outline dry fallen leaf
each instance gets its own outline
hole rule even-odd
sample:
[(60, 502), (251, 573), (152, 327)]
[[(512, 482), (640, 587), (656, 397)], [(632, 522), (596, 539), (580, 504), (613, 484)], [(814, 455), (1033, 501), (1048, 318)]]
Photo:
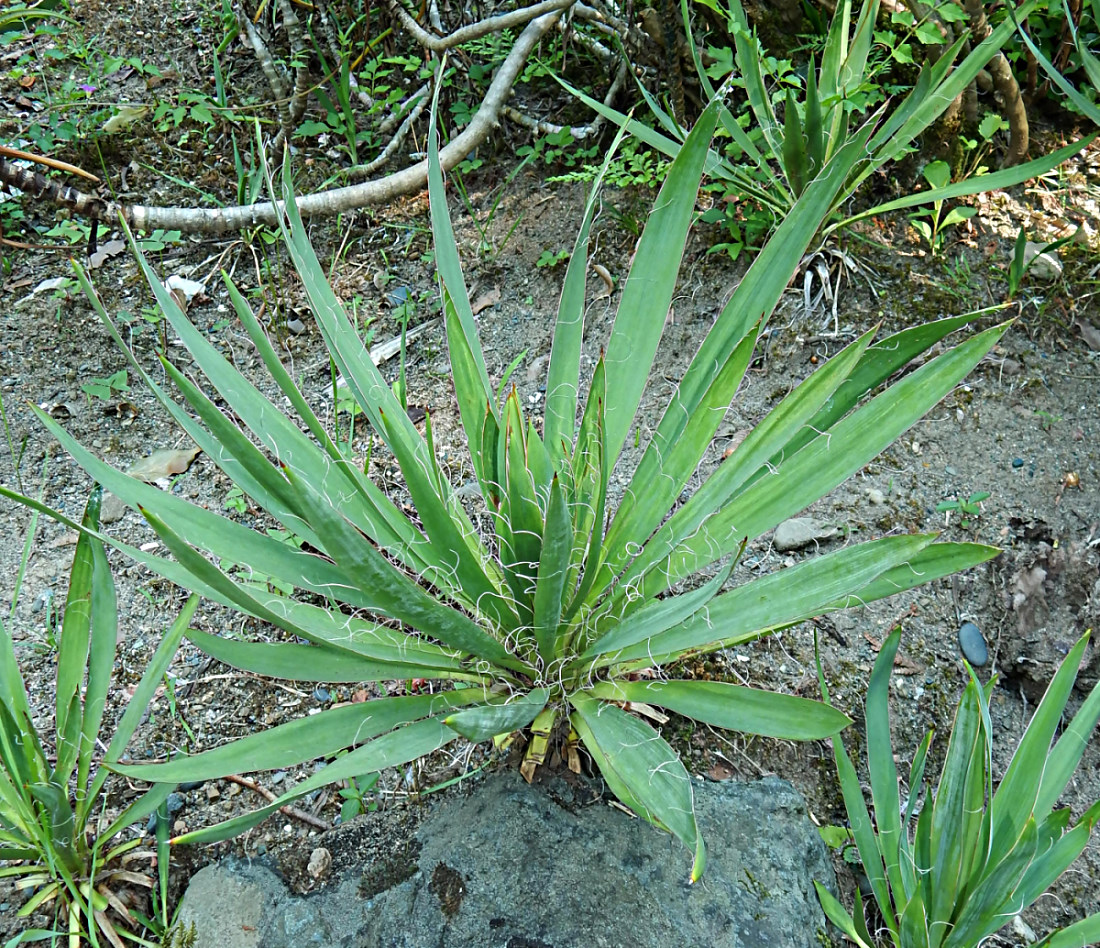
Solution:
[(178, 449), (162, 449), (154, 451), (150, 455), (135, 462), (125, 473), (140, 480), (151, 482), (174, 475), (184, 473), (201, 450), (197, 447)]
[(1079, 317), (1075, 322), (1082, 336), (1089, 348), (1095, 351), (1100, 351), (1100, 331), (1090, 323), (1083, 318)]
[(614, 281), (609, 271), (603, 266), (599, 264), (594, 264), (592, 268), (604, 283), (605, 289), (596, 295), (596, 299), (609, 298), (614, 289)]
[(172, 294), (183, 311), (187, 312), (190, 305), (197, 297), (205, 297), (205, 288), (204, 284), (173, 274), (166, 280), (164, 285)]
[(125, 251), (126, 245), (124, 241), (120, 240), (110, 240), (99, 247), (97, 251), (89, 257), (88, 264), (90, 269), (95, 269), (101, 267), (108, 258), (116, 256)]
[(117, 113), (104, 123), (101, 130), (106, 134), (113, 134), (125, 130), (143, 118), (150, 110), (149, 106), (122, 106)]
[(483, 294), (473, 303), (471, 308), (474, 315), (478, 314), (485, 309), (501, 301), (501, 292), (499, 286), (495, 286)]

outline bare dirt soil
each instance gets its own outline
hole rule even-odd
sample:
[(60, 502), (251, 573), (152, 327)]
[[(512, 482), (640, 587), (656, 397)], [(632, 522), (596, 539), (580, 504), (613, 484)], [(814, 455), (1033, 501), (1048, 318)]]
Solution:
[[(954, 709), (966, 680), (956, 636), (961, 621), (975, 622), (990, 648), (979, 677), (1002, 676), (992, 698), (995, 767), (1000, 776), (1055, 666), (1086, 629), (1100, 629), (1100, 392), (1097, 172), (1100, 150), (1094, 145), (1069, 169), (1014, 192), (975, 199), (978, 212), (933, 258), (904, 218), (875, 222), (845, 240), (846, 254), (861, 266), (840, 284), (836, 321), (827, 305), (806, 313), (800, 277), (773, 317), (758, 356), (710, 451), (699, 480), (789, 390), (858, 333), (880, 322), (884, 333), (935, 318), (991, 307), (974, 325), (1016, 317), (1001, 346), (956, 390), (887, 452), (806, 513), (838, 529), (804, 550), (780, 553), (766, 536), (747, 550), (734, 581), (780, 569), (843, 544), (896, 532), (941, 530), (946, 538), (995, 544), (1003, 554), (964, 576), (818, 622), (824, 666), (836, 703), (858, 721), (846, 738), (860, 752), (862, 702), (876, 650), (895, 624), (905, 629), (890, 696), (895, 746), (903, 775), (925, 730), (935, 727), (934, 764), (942, 762)], [(130, 389), (97, 399), (81, 387), (127, 366), (77, 288), (42, 284), (71, 273), (64, 253), (8, 253), (0, 312), (0, 386), (9, 435), (0, 441), (0, 482), (21, 487), (74, 518), (82, 512), (91, 481), (53, 442), (28, 407), (39, 405), (103, 458), (123, 469), (156, 449), (186, 447), (186, 440), (130, 372)], [(486, 303), (478, 316), (490, 374), (496, 381), (516, 356), (526, 353), (512, 380), (535, 413), (540, 403), (562, 268), (536, 266), (543, 252), (570, 248), (584, 205), (580, 187), (545, 185), (542, 169), (528, 168), (509, 185), (489, 230), (496, 252), (478, 253), (479, 234), (460, 201), (451, 206), (473, 299)], [(335, 407), (328, 358), (283, 254), (259, 240), (186, 240), (150, 257), (163, 279), (177, 273), (206, 286), (188, 310), (195, 324), (241, 369), (259, 379), (260, 366), (215, 273), (224, 266), (243, 289), (267, 300), (270, 328), (313, 406), (332, 424)], [(326, 688), (260, 680), (208, 660), (185, 644), (131, 749), (135, 761), (202, 749), (338, 702), (403, 690), (409, 683)], [(378, 343), (398, 334), (393, 294), (415, 301), (414, 326), (437, 311), (423, 196), (313, 227), (320, 257), (334, 261), (332, 284)], [(75, 535), (14, 505), (0, 507), (0, 608), (10, 610), (22, 671), (43, 730), (51, 723), (58, 609), (64, 600)], [(693, 772), (718, 780), (774, 773), (796, 785), (820, 824), (844, 822), (829, 746), (765, 741), (674, 720), (667, 730)], [(639, 423), (643, 443), (681, 372), (745, 268), (705, 251), (715, 236), (700, 228), (689, 241), (679, 291)], [(369, 800), (380, 806), (361, 842), (339, 857), (393, 868), (427, 790), (486, 761), (480, 746), (383, 776)], [(183, 592), (111, 552), (122, 614), (113, 715), (124, 706), (162, 634), (186, 598)], [(687, 671), (816, 697), (812, 623), (719, 655)], [(432, 413), (437, 450), (456, 484), (470, 477), (441, 331), (433, 327), (409, 347), (409, 402)], [(303, 870), (321, 829), (298, 818), (280, 816), (234, 842), (178, 853), (176, 888), (198, 867), (228, 851), (270, 855), (302, 889), (319, 884)], [(92, 275), (109, 313), (130, 312), (129, 342), (152, 372), (163, 328), (140, 315), (153, 300), (126, 253), (105, 260)], [(1100, 909), (1100, 845), (1095, 840), (1071, 871), (1023, 919), (1039, 935)], [(1092, 239), (1062, 249), (1063, 274), (1044, 281), (1030, 275), (1017, 299), (1006, 305), (1005, 271), (1020, 226), (1040, 241), (1087, 222)], [(593, 261), (624, 278), (636, 237), (627, 226), (644, 215), (651, 193), (610, 192), (597, 231)], [(263, 529), (267, 524), (202, 455), (166, 489)], [(251, 788), (225, 781), (179, 792), (178, 832), (235, 815), (264, 802)], [(1063, 801), (1077, 815), (1100, 797), (1100, 744), (1092, 743)], [(513, 163), (499, 154), (468, 182), (474, 209), (485, 218)], [(586, 357), (594, 361), (618, 303), (591, 278)], [(271, 629), (205, 605), (194, 625), (224, 634), (271, 637)], [(105, 6), (83, 5), (104, 43), (134, 44), (133, 30), (162, 28), (156, 17), (123, 30)], [(157, 542), (137, 513), (109, 504), (108, 531), (135, 546)], [(0, 940), (28, 923), (13, 917), (23, 897), (0, 884)], [(341, 800), (326, 790), (300, 805), (322, 825), (333, 825)], [(1090, 645), (1071, 712), (1100, 676), (1100, 649)], [(286, 773), (252, 775), (256, 783), (278, 793), (313, 771), (309, 765)], [(978, 492), (990, 494), (975, 515), (935, 508)], [(162, 51), (166, 66), (189, 59), (190, 33)], [(370, 471), (400, 494), (391, 466), (375, 452)], [(136, 792), (117, 780), (105, 805), (111, 811)], [(363, 422), (352, 447), (366, 458), (370, 431)], [(187, 369), (186, 352), (168, 337), (168, 356)], [(11, 598), (25, 548), (30, 555), (14, 607)], [(1022, 944), (1019, 926), (998, 937), (996, 944)], [(26, 204), (28, 217), (50, 218), (51, 210)], [(129, 156), (114, 156), (107, 169), (114, 175)], [(188, 195), (159, 182), (177, 204)], [(850, 869), (838, 858), (845, 886), (854, 884)]]

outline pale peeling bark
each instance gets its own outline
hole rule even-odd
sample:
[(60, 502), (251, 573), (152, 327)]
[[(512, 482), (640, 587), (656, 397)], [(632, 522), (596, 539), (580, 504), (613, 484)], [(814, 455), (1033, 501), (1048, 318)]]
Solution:
[[(283, 202), (210, 209), (124, 205), (107, 201), (66, 186), (0, 157), (0, 182), (94, 219), (110, 221), (121, 215), (136, 231), (177, 230), (186, 233), (220, 234), (260, 226), (277, 226)], [(575, 0), (546, 0), (540, 4), (464, 27), (447, 37), (428, 37), (443, 50), (471, 38), (527, 22), (504, 62), (497, 71), (477, 111), (466, 128), (439, 152), (443, 170), (450, 170), (487, 139), (500, 120), (501, 112), (523, 67), (535, 47)], [(297, 206), (304, 219), (332, 216), (361, 207), (385, 203), (426, 187), (428, 161), (424, 160), (385, 177), (353, 185), (297, 198)]]

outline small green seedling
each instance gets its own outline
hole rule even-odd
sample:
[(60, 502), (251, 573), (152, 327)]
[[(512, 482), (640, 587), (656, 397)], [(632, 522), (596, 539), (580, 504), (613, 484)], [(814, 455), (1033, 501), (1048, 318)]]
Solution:
[(227, 493), (224, 503), (224, 507), (237, 513), (243, 515), (248, 511), (248, 502), (242, 489), (238, 487), (233, 487)]
[(1033, 413), (1039, 418), (1041, 427), (1044, 432), (1049, 432), (1054, 425), (1062, 421), (1062, 417), (1043, 410), (1037, 410)]
[[(962, 206), (953, 208), (944, 217), (943, 212), (944, 200), (939, 200), (911, 215), (910, 219), (913, 225), (929, 244), (933, 257), (942, 247), (945, 230), (971, 217), (977, 212), (977, 208)], [(949, 165), (941, 160), (927, 164), (921, 174), (935, 191), (945, 188), (950, 184), (951, 174)]]
[(121, 394), (130, 390), (128, 383), (127, 370), (123, 369), (106, 377), (94, 379), (82, 385), (81, 388), (88, 398), (90, 404), (93, 397), (106, 402)]
[(340, 822), (345, 823), (362, 813), (373, 812), (379, 807), (374, 791), (379, 779), (379, 773), (375, 772), (348, 779), (337, 793), (343, 801), (340, 810)]
[(969, 518), (978, 518), (982, 512), (981, 503), (991, 496), (990, 492), (986, 491), (972, 493), (967, 499), (960, 498), (949, 501), (942, 501), (936, 505), (936, 510), (945, 513), (945, 523), (949, 523), (951, 511), (957, 511), (961, 514), (960, 525), (963, 529), (967, 529), (971, 522)]
[(562, 249), (556, 252), (547, 249), (542, 251), (541, 255), (536, 262), (536, 267), (541, 268), (551, 268), (555, 267), (559, 264), (568, 260), (570, 255), (568, 249)]

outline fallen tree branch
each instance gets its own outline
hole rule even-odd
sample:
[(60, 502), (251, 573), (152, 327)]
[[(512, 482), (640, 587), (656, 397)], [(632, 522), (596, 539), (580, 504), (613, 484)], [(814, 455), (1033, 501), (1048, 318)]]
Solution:
[[(42, 199), (48, 200), (95, 220), (112, 220), (120, 214), (133, 229), (147, 232), (159, 228), (190, 233), (218, 234), (262, 226), (276, 227), (282, 211), (282, 202), (209, 209), (124, 205), (83, 193), (0, 157), (0, 181)], [(529, 55), (573, 0), (547, 0), (552, 11), (529, 21), (494, 76), (481, 104), (466, 128), (439, 152), (443, 170), (451, 170), (485, 140), (499, 123), (500, 113)], [(382, 178), (297, 198), (297, 206), (304, 219), (332, 216), (365, 206), (387, 202), (426, 186), (427, 159)], [(508, 14), (494, 19), (503, 20), (516, 14)]]
[[(293, 806), (286, 805), (279, 808), (279, 812), (305, 823), (324, 832), (331, 829), (330, 825), (322, 820)], [(223, 779), (252, 790), (262, 796), (270, 802), (274, 802), (277, 798), (275, 794), (251, 780), (236, 774), (230, 774)]]
[[(591, 137), (599, 132), (606, 120), (603, 114), (598, 114), (592, 122), (582, 126), (565, 126), (532, 117), (511, 106), (504, 106), (502, 112), (506, 117), (525, 128), (543, 135), (560, 134), (564, 129), (568, 131), (575, 141), (580, 141)], [(629, 64), (623, 60), (603, 101), (605, 106), (610, 106), (615, 97), (624, 85), (629, 69)]]
[(434, 35), (423, 28), (404, 8), (398, 0), (391, 0), (390, 7), (403, 26), (422, 47), (437, 52), (443, 52), (463, 43), (497, 32), (519, 26), (547, 13), (563, 11), (574, 4), (577, 0), (545, 0), (528, 7), (484, 19), (441, 37)]

